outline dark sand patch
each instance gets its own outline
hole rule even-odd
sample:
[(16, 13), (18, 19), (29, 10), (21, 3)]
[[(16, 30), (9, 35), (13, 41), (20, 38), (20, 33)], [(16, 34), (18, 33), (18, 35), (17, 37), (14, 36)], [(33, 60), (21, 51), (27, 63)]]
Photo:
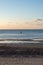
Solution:
[(32, 44), (28, 44), (26, 43), (22, 44), (18, 43), (20, 44), (0, 44), (0, 56), (13, 56), (17, 55), (26, 56), (31, 56), (29, 55), (34, 56), (43, 56), (43, 44), (38, 44), (40, 43), (36, 44), (34, 44), (30, 43)]

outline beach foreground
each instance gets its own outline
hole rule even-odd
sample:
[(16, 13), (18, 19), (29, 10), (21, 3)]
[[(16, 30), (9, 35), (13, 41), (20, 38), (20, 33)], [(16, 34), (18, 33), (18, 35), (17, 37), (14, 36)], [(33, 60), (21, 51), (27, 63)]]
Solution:
[[(25, 42), (23, 41), (23, 43), (22, 43), (22, 39), (19, 40), (17, 40), (17, 43), (16, 42), (15, 43), (0, 43), (0, 56), (13, 56), (14, 55), (15, 56), (15, 55), (22, 55), (23, 56), (25, 55), (25, 56), (30, 56), (31, 55), (31, 56), (37, 56), (38, 55), (38, 56), (42, 56), (43, 57), (43, 40), (30, 40), (30, 39), (28, 40), (26, 39), (26, 40), (24, 38)], [(21, 41), (21, 42), (18, 43), (18, 41)], [(2, 40), (0, 40), (1, 42)], [(14, 42), (15, 40), (13, 40)], [(28, 41), (28, 43), (26, 41)], [(8, 41), (8, 38), (7, 41)], [(10, 40), (11, 41), (11, 40)], [(4, 41), (3, 41), (4, 42)], [(26, 42), (26, 43), (25, 43)]]
[[(36, 41), (35, 39), (35, 42), (40, 41), (37, 43), (32, 43), (34, 42), (28, 43), (0, 43), (0, 65), (43, 65), (43, 40), (38, 40)], [(30, 41), (34, 41), (32, 40), (24, 40), (30, 42)], [(0, 41), (2, 41), (1, 39)], [(17, 41), (19, 41), (18, 39)], [(22, 40), (21, 39), (21, 41), (22, 41)]]
[(33, 58), (29, 57), (31, 58), (25, 57), (0, 57), (0, 65), (43, 65), (43, 58), (41, 58), (35, 57), (37, 58), (33, 57), (35, 58), (31, 57)]

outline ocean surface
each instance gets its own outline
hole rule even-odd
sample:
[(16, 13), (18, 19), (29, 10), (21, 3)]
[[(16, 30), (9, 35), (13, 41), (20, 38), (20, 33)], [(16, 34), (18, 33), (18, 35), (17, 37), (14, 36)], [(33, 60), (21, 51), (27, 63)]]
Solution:
[[(3, 38), (5, 42), (5, 39), (39, 39), (43, 39), (43, 30), (0, 30), (0, 39), (2, 40)], [(9, 40), (7, 40), (7, 41), (8, 41)], [(0, 42), (1, 44), (1, 41)], [(14, 42), (14, 41), (13, 40), (13, 42)], [(19, 42), (20, 42), (20, 41), (19, 40)]]

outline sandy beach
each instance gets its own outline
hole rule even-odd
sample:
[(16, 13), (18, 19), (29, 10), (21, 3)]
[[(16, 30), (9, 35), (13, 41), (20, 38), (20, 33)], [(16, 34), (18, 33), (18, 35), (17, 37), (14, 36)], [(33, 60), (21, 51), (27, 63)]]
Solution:
[[(43, 56), (43, 39), (0, 39), (0, 55), (3, 55), (4, 56), (4, 55), (35, 55), (36, 56), (36, 55), (40, 55)], [(1, 43), (1, 41), (3, 42)], [(10, 43), (8, 43), (10, 41)], [(27, 43), (27, 41), (29, 42)], [(14, 41), (12, 42), (12, 41)], [(16, 42), (15, 42), (16, 41)], [(25, 42), (24, 42), (25, 41)], [(14, 42), (14, 43), (13, 42)]]
[[(3, 43), (0, 43), (0, 65), (43, 65), (43, 40), (37, 40), (36, 38), (35, 40), (30, 40), (30, 39), (27, 40), (27, 39), (26, 40), (25, 39), (22, 40), (21, 38), (21, 41), (24, 41), (24, 40), (29, 42), (31, 41), (31, 43), (5, 43), (3, 42)], [(17, 40), (15, 39), (15, 40), (13, 39), (14, 42), (16, 40), (16, 41), (20, 41), (20, 39), (19, 40), (18, 39)], [(39, 43), (33, 43), (33, 42), (36, 42), (39, 41)], [(0, 40), (0, 41), (6, 41), (6, 40)], [(7, 42), (9, 39), (7, 39)], [(11, 42), (12, 40), (10, 39)], [(32, 42), (32, 41), (34, 41)]]
[(29, 57), (31, 58), (25, 57), (0, 57), (0, 65), (43, 65), (43, 58), (41, 58), (35, 57), (37, 58), (33, 57), (35, 58), (31, 57), (33, 58)]

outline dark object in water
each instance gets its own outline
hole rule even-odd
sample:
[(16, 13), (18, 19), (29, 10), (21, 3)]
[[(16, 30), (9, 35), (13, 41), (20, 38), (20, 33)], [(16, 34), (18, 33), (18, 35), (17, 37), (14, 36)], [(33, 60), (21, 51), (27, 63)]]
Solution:
[(21, 34), (23, 33), (21, 32), (20, 32)]

